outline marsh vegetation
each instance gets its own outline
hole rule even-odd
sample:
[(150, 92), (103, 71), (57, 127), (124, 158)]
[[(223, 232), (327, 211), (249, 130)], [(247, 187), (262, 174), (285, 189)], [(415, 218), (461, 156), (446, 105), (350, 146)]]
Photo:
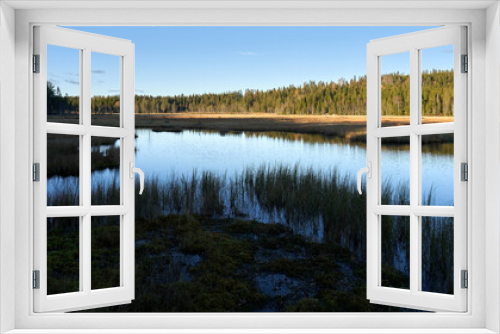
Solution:
[[(176, 114), (169, 107), (159, 113), (137, 114), (136, 164), (144, 169), (148, 175), (143, 196), (136, 195), (136, 298), (131, 304), (101, 309), (97, 311), (144, 312), (261, 312), (272, 311), (333, 312), (402, 311), (398, 309), (370, 304), (366, 297), (366, 197), (357, 193), (353, 174), (365, 163), (365, 121), (363, 100), (349, 98), (349, 105), (314, 106), (304, 95), (305, 110), (315, 115), (302, 116), (301, 109), (289, 116), (287, 101), (276, 114), (267, 107), (262, 114), (192, 113), (189, 106), (190, 100), (174, 101)], [(422, 284), (425, 291), (453, 294), (453, 218), (426, 217), (422, 219)], [(79, 291), (79, 223), (73, 218), (48, 219), (48, 294)], [(78, 136), (48, 135), (48, 206), (79, 205), (79, 140)], [(382, 232), (382, 285), (409, 289), (409, 222), (407, 217), (383, 216), (381, 220)], [(119, 286), (119, 224), (116, 217), (100, 218), (92, 219), (92, 289)], [(114, 138), (92, 137), (92, 205), (117, 205), (120, 199), (120, 141)], [(449, 201), (449, 185), (438, 176), (450, 173), (450, 159), (453, 155), (453, 135), (422, 137), (422, 157), (438, 168), (423, 187), (425, 205), (432, 205), (437, 199)], [(409, 190), (405, 178), (405, 164), (409, 144), (403, 137), (384, 141), (383, 152), (389, 153), (389, 169), (383, 171), (392, 177), (383, 179), (382, 202), (386, 204), (408, 204)], [(112, 127), (117, 124), (119, 103), (93, 97), (94, 112), (91, 123)], [(299, 96), (321, 91), (326, 100), (330, 90), (355, 97), (363, 83), (362, 79), (339, 85), (305, 85), (297, 90)], [(65, 110), (65, 98), (54, 94), (55, 112), (48, 115), (49, 121), (78, 123), (79, 115)], [(266, 92), (248, 92), (242, 100), (230, 104), (231, 109), (252, 94), (254, 111), (260, 111)], [(386, 125), (405, 124), (408, 116), (404, 113), (392, 113), (384, 121)], [(439, 116), (439, 121), (453, 121), (452, 110), (437, 112), (433, 106), (427, 114)], [(404, 86), (407, 82), (404, 76), (384, 78), (387, 88), (395, 80)], [(163, 101), (141, 96), (136, 102), (148, 101), (149, 108)], [(215, 109), (216, 103), (204, 111), (228, 112), (227, 108)], [(341, 112), (317, 113), (328, 106)], [(220, 106), (225, 103), (224, 97), (218, 97)], [(181, 110), (182, 103), (188, 103), (187, 110)]]
[[(389, 311), (394, 309), (371, 304), (366, 299), (366, 197), (357, 193), (352, 177), (333, 171), (326, 173), (294, 167), (264, 165), (232, 177), (205, 171), (186, 177), (174, 177), (165, 182), (156, 177), (147, 178), (144, 195), (136, 197), (136, 299), (132, 304), (104, 309), (99, 311), (163, 312), (274, 311)], [(449, 293), (453, 286), (450, 273), (453, 269), (453, 221), (435, 218), (423, 232), (429, 242), (424, 244), (426, 264), (424, 281), (428, 291), (444, 291)], [(383, 285), (407, 288), (409, 256), (409, 226), (392, 217), (383, 217), (383, 228)], [(97, 264), (93, 266), (92, 286), (108, 287), (119, 274), (119, 267), (111, 255), (119, 253), (116, 225), (108, 226), (100, 221), (93, 232), (93, 257)], [(56, 253), (52, 253), (56, 263), (48, 267), (53, 269), (53, 278), (49, 283), (50, 291), (59, 291), (71, 281), (77, 281), (78, 262), (66, 270), (73, 274), (61, 275), (61, 264), (70, 259), (59, 259)], [(408, 189), (388, 185), (383, 195), (395, 204), (407, 201)], [(67, 250), (63, 253), (77, 259), (78, 230), (67, 231), (63, 245), (73, 245), (72, 251)], [(61, 244), (61, 229), (68, 224), (50, 224), (49, 245)], [(248, 219), (248, 207), (261, 212), (262, 221)], [(100, 196), (112, 198), (117, 190), (109, 187)], [(433, 274), (438, 267), (443, 274), (439, 278)]]

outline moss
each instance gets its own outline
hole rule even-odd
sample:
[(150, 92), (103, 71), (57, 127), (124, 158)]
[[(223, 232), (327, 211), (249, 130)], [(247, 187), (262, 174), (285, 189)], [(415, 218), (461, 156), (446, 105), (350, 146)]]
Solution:
[(406, 275), (404, 275), (399, 271), (390, 266), (386, 265), (382, 265), (382, 285), (388, 287), (407, 289), (409, 289), (409, 277)]
[(341, 274), (339, 272), (329, 273), (318, 273), (316, 272), (314, 276), (317, 283), (321, 288), (329, 288), (334, 289), (338, 287), (338, 283), (341, 278)]
[(286, 276), (300, 278), (304, 279), (308, 277), (311, 271), (312, 267), (312, 263), (307, 260), (291, 260), (282, 258), (263, 264), (260, 268), (262, 271), (276, 273), (284, 273)]
[[(365, 263), (352, 260), (349, 252), (333, 243), (320, 244), (311, 242), (293, 234), (286, 226), (231, 219), (214, 219), (197, 215), (184, 214), (167, 216), (152, 220), (137, 220), (136, 225), (136, 239), (146, 241), (136, 246), (136, 298), (131, 304), (95, 310), (101, 312), (250, 312), (266, 310), (294, 312), (336, 312), (391, 311), (396, 309), (370, 303), (366, 298), (365, 280), (366, 276)], [(272, 296), (257, 287), (256, 275), (276, 275), (287, 278), (283, 283), (291, 292)], [(179, 262), (174, 257), (174, 253), (180, 256), (197, 257), (197, 262)], [(346, 275), (336, 261), (342, 261), (344, 267), (350, 268)], [(397, 272), (392, 272), (395, 280), (400, 279)]]

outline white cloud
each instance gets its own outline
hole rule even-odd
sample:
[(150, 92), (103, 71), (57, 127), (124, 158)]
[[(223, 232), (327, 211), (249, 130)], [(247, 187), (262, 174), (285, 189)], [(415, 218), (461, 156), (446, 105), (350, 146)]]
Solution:
[(68, 76), (79, 76), (79, 73), (75, 72), (65, 72), (64, 74)]
[(79, 81), (68, 79), (63, 80), (67, 83), (75, 85), (79, 85), (80, 83)]

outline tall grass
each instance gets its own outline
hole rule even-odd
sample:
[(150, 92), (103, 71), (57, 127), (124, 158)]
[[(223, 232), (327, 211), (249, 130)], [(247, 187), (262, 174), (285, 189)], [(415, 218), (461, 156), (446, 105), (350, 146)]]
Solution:
[[(315, 241), (333, 242), (348, 248), (361, 258), (366, 256), (366, 194), (359, 195), (356, 189), (354, 178), (349, 175), (341, 175), (334, 169), (326, 172), (310, 169), (301, 169), (299, 165), (289, 166), (279, 165), (263, 165), (256, 168), (247, 168), (235, 176), (220, 175), (207, 171), (200, 173), (194, 171), (190, 177), (173, 175), (163, 180), (156, 176), (147, 178), (143, 195), (136, 194), (136, 214), (138, 218), (150, 219), (169, 214), (193, 213), (215, 217), (244, 217), (272, 223), (284, 224)], [(403, 187), (392, 187), (388, 184), (384, 188), (384, 195), (390, 204), (400, 204), (405, 201), (410, 191)]]
[[(336, 169), (323, 171), (279, 164), (275, 165), (268, 164), (253, 168), (248, 168), (232, 176), (206, 171), (199, 172), (194, 169), (191, 175), (171, 175), (162, 179), (157, 175), (148, 177), (145, 182), (144, 192), (140, 197), (136, 191), (136, 218), (150, 220), (167, 214), (198, 214), (210, 217), (233, 217), (253, 219), (270, 223), (285, 224), (293, 230), (317, 242), (334, 243), (350, 250), (353, 255), (360, 260), (366, 260), (366, 195), (357, 193), (354, 177), (350, 175), (340, 175)], [(453, 260), (453, 219), (432, 217), (423, 221), (423, 234), (427, 238), (423, 244), (423, 282), (428, 282), (429, 290), (444, 290), (449, 292), (453, 285)], [(398, 217), (384, 216), (383, 241), (384, 264), (409, 274), (409, 224), (401, 224)], [(382, 200), (384, 204), (406, 205), (409, 201), (409, 188), (401, 185), (392, 186), (388, 180), (383, 187)], [(103, 203), (113, 203), (119, 193), (116, 182), (107, 182), (107, 187), (101, 184), (92, 189), (92, 197)], [(440, 267), (444, 273), (439, 284), (432, 279), (432, 271)], [(64, 202), (64, 195), (52, 194), (52, 200)], [(427, 198), (430, 204), (432, 197), (432, 191)], [(428, 220), (433, 224), (425, 224)]]

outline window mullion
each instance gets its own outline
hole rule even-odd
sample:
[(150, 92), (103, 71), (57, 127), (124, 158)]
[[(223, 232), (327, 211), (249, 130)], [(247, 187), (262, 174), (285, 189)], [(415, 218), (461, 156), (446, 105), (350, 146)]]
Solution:
[(414, 206), (412, 210), (413, 213), (416, 214), (421, 217), (454, 217), (455, 215), (455, 211), (453, 206), (432, 206), (420, 205), (418, 206)]
[(46, 129), (47, 133), (65, 135), (80, 135), (80, 136), (85, 134), (89, 131), (88, 130), (85, 126), (76, 124), (56, 123), (48, 122), (46, 125)]
[[(88, 287), (84, 285), (84, 272), (87, 270), (84, 265), (84, 256), (86, 248), (84, 241), (84, 217), (79, 216), (79, 291), (83, 291)], [(83, 78), (84, 72), (84, 54), (83, 50), (80, 50), (79, 67), (79, 78), (80, 82), (79, 87), (79, 94), (80, 98), (79, 109), (79, 125), (83, 124), (83, 107), (82, 103), (83, 99), (83, 90), (84, 92), (83, 83), (85, 82)], [(84, 152), (83, 148), (84, 144), (82, 136), (79, 136), (79, 145), (80, 149), (79, 156), (79, 160), (80, 164), (83, 162)], [(84, 186), (80, 183), (79, 190), (79, 205), (82, 206), (84, 205)], [(84, 180), (84, 170), (79, 165), (79, 178), (80, 182)]]
[[(81, 166), (82, 171), (82, 178), (81, 185), (83, 189), (83, 199), (84, 207), (89, 209), (82, 218), (83, 224), (82, 230), (83, 234), (81, 240), (83, 244), (81, 256), (83, 265), (82, 271), (83, 291), (90, 293), (91, 287), (91, 217), (90, 213), (91, 199), (91, 137), (90, 132), (83, 136), (83, 142), (82, 149), (83, 153), (81, 162), (83, 166)], [(84, 120), (86, 117), (84, 114)]]
[(398, 137), (409, 136), (412, 130), (410, 126), (392, 126), (390, 127), (380, 127), (373, 130), (373, 135), (379, 138)]
[(83, 189), (83, 205), (86, 207), (90, 207), (91, 203), (91, 134), (90, 130), (91, 122), (91, 96), (90, 98), (91, 90), (91, 53), (90, 49), (83, 49), (83, 64), (82, 69), (83, 73), (82, 78), (82, 107), (83, 111), (82, 116), (82, 124), (86, 131), (82, 137), (83, 145), (80, 153), (81, 157), (80, 162), (83, 165), (79, 167), (82, 171), (82, 178), (81, 185)]
[(82, 266), (81, 264), (82, 271), (80, 275), (83, 287), (82, 291), (86, 293), (90, 293), (91, 289), (91, 235), (91, 217), (89, 213), (82, 218), (82, 226), (83, 224), (82, 232), (82, 236), (81, 241), (83, 250), (81, 255), (82, 261)]
[(398, 137), (408, 136), (412, 133), (419, 135), (428, 135), (447, 134), (454, 133), (455, 126), (453, 122), (448, 123), (441, 123), (429, 124), (421, 125), (423, 124), (418, 124), (414, 126), (405, 126), (381, 127), (374, 130), (374, 135), (379, 138)]
[[(82, 137), (83, 144), (81, 148), (80, 170), (82, 171), (81, 186), (83, 189), (83, 206), (90, 209), (91, 203), (91, 135), (90, 131), (91, 119), (91, 50), (87, 48), (83, 50), (82, 78), (81, 89), (82, 103), (81, 101), (82, 109), (81, 117), (82, 119), (82, 124), (87, 131)], [(82, 219), (82, 236), (81, 241), (83, 245), (81, 254), (82, 268), (81, 274), (82, 278), (84, 292), (90, 293), (91, 289), (91, 217), (90, 212), (86, 212)]]
[(130, 131), (127, 130), (123, 128), (104, 127), (102, 126), (89, 126), (88, 132), (89, 130), (93, 136), (99, 137), (118, 138), (122, 138), (127, 136), (131, 134)]
[(419, 137), (414, 131), (418, 124), (419, 116), (419, 74), (420, 70), (419, 61), (419, 50), (415, 48), (410, 48), (410, 127), (411, 131), (410, 136), (410, 206), (411, 210), (410, 219), (410, 291), (415, 294), (419, 289), (420, 266), (419, 227), (419, 217), (413, 211), (418, 203), (420, 176), (420, 169), (419, 165), (420, 157), (420, 152)]
[(451, 123), (444, 123), (424, 124), (426, 125), (421, 124), (414, 127), (413, 126), (413, 131), (415, 134), (422, 135), (428, 135), (447, 134), (454, 133), (454, 129), (455, 127), (453, 122), (449, 122)]

